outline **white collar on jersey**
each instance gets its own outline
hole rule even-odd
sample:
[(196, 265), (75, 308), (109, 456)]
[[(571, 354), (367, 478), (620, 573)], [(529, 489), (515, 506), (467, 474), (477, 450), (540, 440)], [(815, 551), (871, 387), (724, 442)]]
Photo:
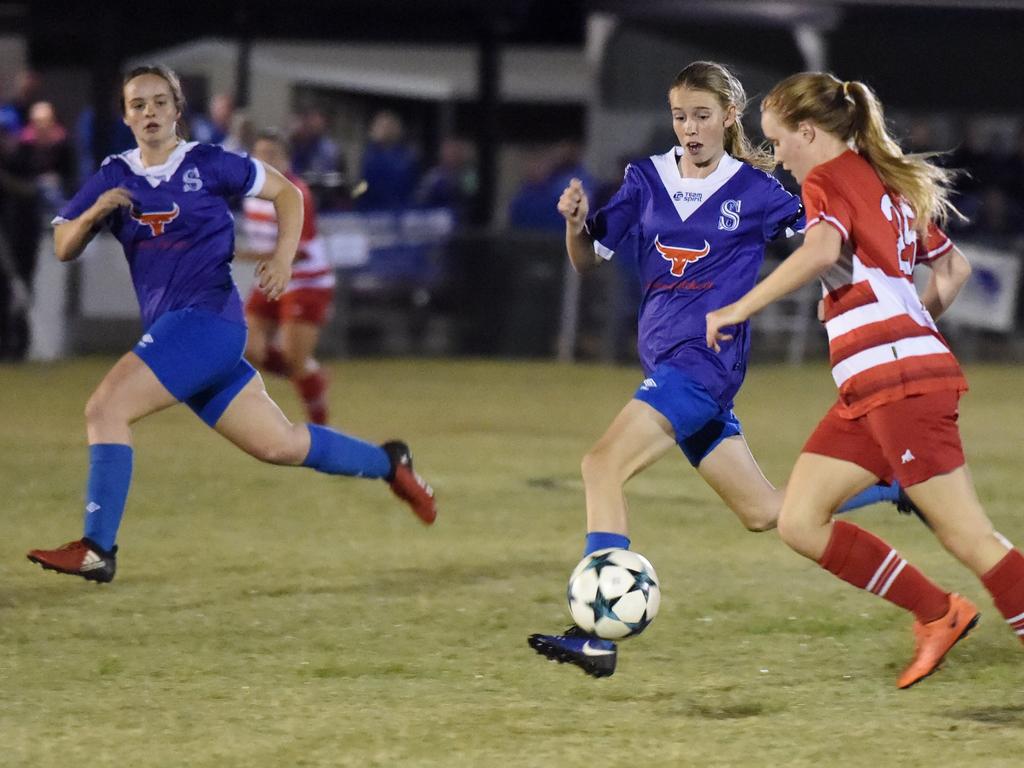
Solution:
[(652, 156), (651, 160), (682, 221), (686, 221), (701, 205), (740, 170), (744, 164), (727, 153), (723, 154), (716, 169), (706, 178), (685, 178), (680, 175), (678, 165), (678, 158), (684, 150), (678, 145), (664, 154)]
[(178, 169), (185, 156), (199, 142), (189, 142), (179, 141), (167, 160), (163, 164), (147, 167), (143, 165), (141, 157), (141, 150), (137, 148), (130, 150), (119, 155), (136, 175), (144, 177), (154, 189), (162, 182), (168, 181)]

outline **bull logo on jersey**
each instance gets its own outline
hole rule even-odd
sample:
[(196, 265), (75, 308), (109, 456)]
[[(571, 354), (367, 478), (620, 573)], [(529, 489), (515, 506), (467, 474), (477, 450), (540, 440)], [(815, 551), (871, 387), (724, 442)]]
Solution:
[(687, 264), (698, 260), (707, 256), (710, 251), (710, 244), (705, 239), (703, 248), (698, 250), (665, 245), (661, 244), (656, 234), (654, 245), (663, 258), (671, 263), (670, 273), (675, 277), (682, 277)]
[(131, 211), (130, 216), (140, 223), (149, 227), (153, 237), (162, 235), (167, 224), (179, 216), (180, 208), (175, 202), (172, 210), (147, 213), (136, 213), (134, 207)]

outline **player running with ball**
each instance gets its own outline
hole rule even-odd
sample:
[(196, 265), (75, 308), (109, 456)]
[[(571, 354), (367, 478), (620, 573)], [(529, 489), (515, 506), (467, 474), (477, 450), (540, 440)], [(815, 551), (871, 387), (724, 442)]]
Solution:
[[(750, 145), (740, 121), (747, 100), (742, 85), (725, 67), (713, 62), (692, 62), (677, 75), (667, 95), (678, 147), (628, 166), (622, 186), (606, 206), (591, 216), (587, 194), (578, 181), (573, 181), (557, 203), (566, 223), (566, 245), (573, 267), (582, 273), (619, 252), (627, 257), (635, 250), (644, 292), (639, 313), (638, 346), (645, 379), (582, 463), (587, 513), (586, 554), (608, 547), (628, 548), (625, 483), (676, 446), (750, 531), (774, 529), (784, 493), (767, 481), (751, 454), (731, 407), (745, 376), (750, 345), (749, 324), (739, 324), (733, 338), (718, 355), (705, 346), (705, 313), (741, 296), (755, 284), (768, 242), (804, 228), (803, 205), (770, 174), (774, 159)], [(615, 642), (593, 638), (575, 626), (563, 635), (534, 634), (528, 641), (537, 652), (553, 660), (573, 663), (595, 677), (613, 674), (617, 651)], [(874, 488), (848, 503), (849, 508), (879, 500)], [(884, 489), (895, 502), (899, 489)]]

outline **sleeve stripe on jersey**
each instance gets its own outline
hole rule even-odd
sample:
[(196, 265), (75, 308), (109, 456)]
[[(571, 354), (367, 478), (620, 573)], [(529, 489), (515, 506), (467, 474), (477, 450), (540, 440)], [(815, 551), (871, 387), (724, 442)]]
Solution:
[(952, 240), (946, 239), (942, 244), (927, 253), (925, 257), (926, 260), (932, 260), (952, 248), (953, 244)]
[(597, 255), (606, 260), (610, 260), (614, 255), (614, 251), (601, 244), (598, 240), (594, 240), (594, 250)]
[(252, 197), (258, 195), (262, 190), (266, 180), (266, 172), (262, 162), (255, 159), (250, 159), (256, 169), (255, 177), (252, 184), (245, 194), (246, 197)]
[(805, 229), (805, 232), (813, 226), (821, 221), (824, 221), (830, 224), (840, 232), (844, 241), (849, 240), (849, 233), (839, 220), (823, 213), (821, 213), (815, 218), (807, 222)]

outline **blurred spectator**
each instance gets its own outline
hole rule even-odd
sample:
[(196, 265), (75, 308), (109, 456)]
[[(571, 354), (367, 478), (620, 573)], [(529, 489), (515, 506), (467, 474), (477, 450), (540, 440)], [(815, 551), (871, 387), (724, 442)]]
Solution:
[(999, 247), (1007, 247), (1020, 244), (1013, 242), (1024, 236), (1024, 214), (1019, 201), (1012, 198), (1000, 186), (990, 185), (981, 190), (978, 196), (979, 204), (977, 211), (970, 224), (968, 229), (973, 239), (980, 239)]
[(74, 153), (67, 131), (58, 120), (52, 104), (41, 100), (30, 107), (28, 123), (22, 130), (10, 161), (11, 167), (23, 176), (34, 180), (43, 204), (42, 215), (48, 217), (54, 214), (64, 203), (75, 180), (76, 171)]
[(227, 139), (232, 125), (232, 119), (235, 109), (233, 97), (226, 93), (217, 93), (209, 101), (207, 114), (194, 114), (190, 120), (190, 136), (192, 140), (204, 143), (221, 144)]
[(27, 316), (31, 300), (31, 291), (44, 216), (51, 215), (63, 199), (65, 188), (72, 181), (74, 161), (65, 130), (57, 121), (51, 104), (37, 101), (29, 111), (26, 125), (16, 134), (5, 132), (0, 160), (0, 229), (3, 241), (0, 268), (5, 278), (0, 289), (0, 356), (7, 359), (24, 359), (29, 346), (29, 329)]
[(516, 228), (563, 232), (565, 225), (563, 217), (556, 210), (557, 200), (572, 178), (579, 178), (588, 192), (597, 191), (597, 185), (594, 179), (582, 164), (582, 147), (576, 142), (565, 139), (552, 147), (535, 154), (527, 162), (523, 182), (510, 204), (509, 215), (509, 226)]
[(462, 139), (446, 138), (441, 142), (437, 164), (426, 172), (417, 189), (415, 196), (415, 204), (421, 207), (442, 207), (452, 209), (458, 223), (465, 221), (471, 203), (477, 191), (478, 181), (475, 168), (472, 162), (472, 146)]
[(1003, 189), (1012, 200), (1024, 205), (1024, 123), (1019, 127), (1016, 137), (1016, 141), (1011, 154), (1004, 162)]
[(8, 129), (5, 124), (0, 123), (0, 360), (23, 358), (28, 346), (28, 334), (27, 313), (29, 302), (29, 289), (23, 265), (18, 264), (8, 233), (11, 223), (16, 217), (21, 198), (34, 199), (36, 194), (34, 184), (9, 171), (8, 162), (18, 138), (18, 131)]
[(551, 230), (564, 229), (564, 220), (556, 211), (558, 195), (551, 197), (548, 182), (549, 164), (547, 154), (542, 151), (534, 151), (523, 160), (523, 176), (518, 189), (509, 204), (508, 224), (511, 228), (534, 230)]
[(252, 120), (244, 110), (236, 110), (231, 117), (229, 131), (222, 144), (225, 149), (239, 153), (249, 153), (252, 149), (256, 139), (256, 129)]
[(392, 111), (384, 110), (374, 115), (369, 128), (369, 141), (365, 149), (361, 166), (362, 178), (367, 184), (366, 192), (357, 200), (357, 207), (361, 210), (382, 210), (404, 208), (412, 202), (417, 183), (418, 167), (415, 153), (404, 141), (404, 128), (400, 117)]
[(74, 128), (77, 162), (78, 183), (82, 183), (97, 170), (103, 158), (130, 150), (136, 146), (133, 135), (128, 127), (123, 121), (123, 117), (116, 106), (112, 107), (105, 137), (101, 144), (101, 157), (97, 160), (93, 154), (94, 139), (96, 128), (96, 118), (95, 111), (90, 104), (80, 112)]
[(290, 136), (291, 154), (291, 161), (293, 172), (303, 177), (342, 172), (340, 147), (327, 134), (327, 121), (323, 112), (315, 108), (309, 108), (300, 113)]
[(11, 99), (0, 107), (0, 124), (8, 133), (15, 133), (21, 130), (27, 125), (31, 106), (39, 99), (42, 83), (40, 76), (32, 70), (23, 70), (14, 77)]

